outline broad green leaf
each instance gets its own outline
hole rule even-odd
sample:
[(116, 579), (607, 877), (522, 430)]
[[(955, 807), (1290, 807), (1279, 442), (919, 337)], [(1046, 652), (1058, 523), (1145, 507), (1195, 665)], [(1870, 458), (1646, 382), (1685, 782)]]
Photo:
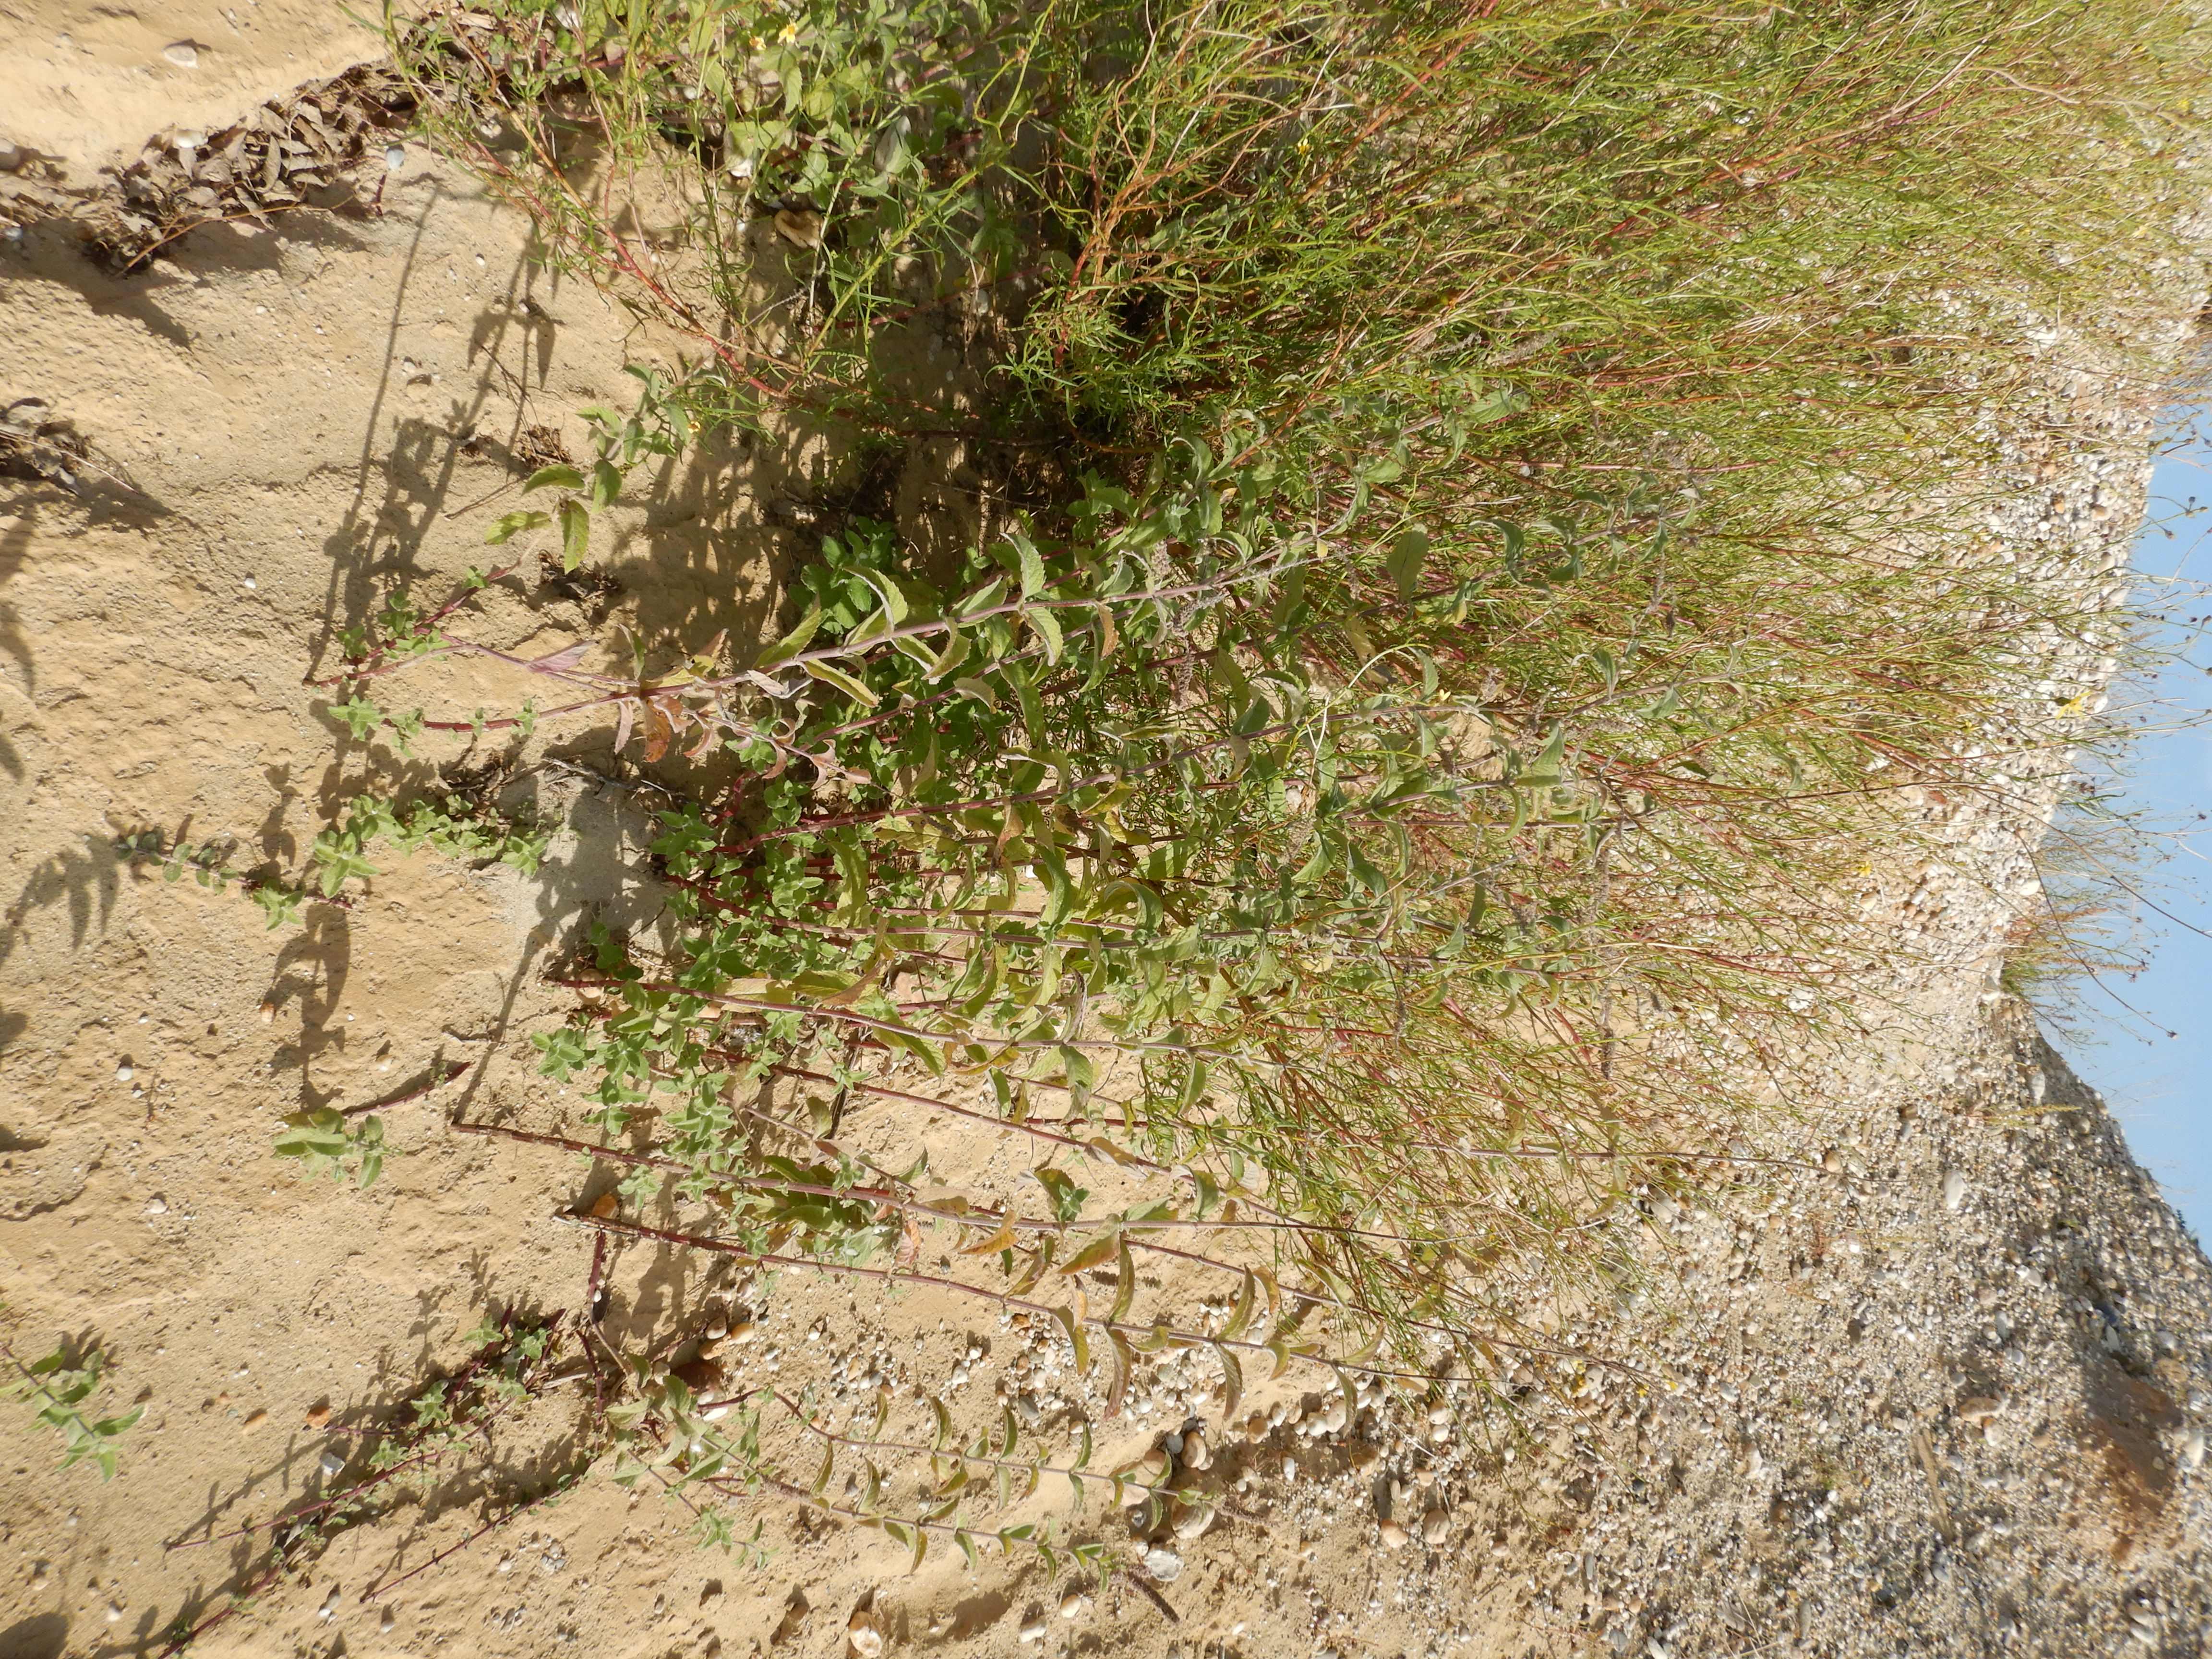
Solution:
[(564, 464), (556, 464), (540, 468), (524, 483), (523, 491), (526, 495), (544, 488), (556, 488), (580, 490), (585, 488), (586, 481), (583, 474), (574, 466)]
[(522, 532), (543, 527), (551, 522), (551, 516), (541, 510), (520, 510), (505, 513), (495, 521), (485, 536), (485, 545), (502, 545)]
[(562, 501), (556, 509), (562, 538), (563, 570), (573, 571), (581, 566), (588, 550), (590, 517), (588, 509), (580, 501), (571, 499)]
[(1415, 526), (1399, 533), (1386, 556), (1386, 567), (1402, 600), (1410, 603), (1418, 591), (1423, 567), (1431, 547), (1431, 538), (1425, 531)]
[(965, 661), (969, 654), (969, 642), (966, 635), (955, 627), (951, 631), (941, 652), (926, 665), (926, 680), (933, 684), (943, 679)]
[(608, 461), (601, 459), (594, 463), (591, 477), (589, 497), (591, 506), (595, 508), (604, 508), (611, 505), (618, 496), (623, 483), (623, 474)]
[(1064, 651), (1064, 638), (1060, 623), (1050, 609), (1037, 607), (1023, 612), (1024, 619), (1036, 634), (1043, 647), (1047, 661), (1055, 666), (1059, 664)]

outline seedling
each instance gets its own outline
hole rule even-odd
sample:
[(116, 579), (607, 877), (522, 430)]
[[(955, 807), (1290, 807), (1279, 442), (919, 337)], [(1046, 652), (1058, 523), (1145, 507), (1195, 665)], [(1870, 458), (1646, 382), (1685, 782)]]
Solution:
[(374, 1115), (350, 1120), (335, 1108), (307, 1109), (287, 1116), (271, 1149), (278, 1156), (300, 1159), (309, 1176), (325, 1175), (342, 1180), (349, 1171), (363, 1190), (379, 1178), (388, 1154), (382, 1121)]
[(88, 1351), (73, 1362), (64, 1347), (27, 1365), (18, 1362), (12, 1350), (0, 1344), (0, 1349), (18, 1375), (7, 1385), (9, 1397), (32, 1404), (37, 1420), (55, 1431), (63, 1439), (62, 1468), (88, 1461), (98, 1468), (104, 1481), (116, 1474), (120, 1439), (144, 1414), (141, 1406), (117, 1417), (89, 1419), (80, 1407), (100, 1388), (106, 1363), (97, 1348)]

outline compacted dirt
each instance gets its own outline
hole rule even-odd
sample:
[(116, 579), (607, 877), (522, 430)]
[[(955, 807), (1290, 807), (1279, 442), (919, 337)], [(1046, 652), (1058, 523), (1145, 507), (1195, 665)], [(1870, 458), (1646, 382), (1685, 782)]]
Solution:
[[(728, 1264), (638, 1245), (605, 1256), (575, 1220), (622, 1172), (449, 1127), (562, 1121), (526, 1039), (569, 1006), (542, 975), (592, 920), (649, 929), (658, 898), (638, 872), (649, 787), (612, 760), (609, 727), (427, 738), (410, 758), (347, 738), (310, 678), (397, 585), (448, 594), (532, 465), (587, 449), (578, 408), (630, 400), (623, 366), (669, 355), (598, 296), (532, 265), (525, 224), (410, 143), (352, 143), (330, 202), (142, 239), (117, 258), (118, 218), (188, 137), (233, 130), (374, 52), (322, 3), (118, 9), (0, 0), (0, 1333), (20, 1358), (95, 1341), (112, 1365), (100, 1404), (144, 1406), (112, 1482), (70, 1468), (19, 1406), (0, 1413), (0, 1658), (157, 1651), (198, 1622), (199, 1653), (752, 1654), (1615, 1655), (2211, 1652), (2212, 1269), (2128, 1157), (2110, 1120), (1992, 976), (2039, 816), (1930, 808), (1960, 851), (1880, 890), (1923, 965), (1881, 994), (1864, 1042), (1806, 1062), (1812, 1085), (1753, 1151), (1791, 1161), (1635, 1224), (1650, 1279), (1617, 1310), (1560, 1315), (1566, 1338), (1643, 1358), (1638, 1375), (1529, 1364), (1505, 1378), (1513, 1413), (1336, 1398), (1325, 1374), (1285, 1376), (1219, 1421), (1211, 1375), (1147, 1367), (1127, 1415), (1098, 1426), (1105, 1465), (1202, 1421), (1212, 1455), (1185, 1474), (1222, 1498), (1208, 1530), (1138, 1540), (1128, 1574), (1054, 1583), (1022, 1555), (975, 1570), (766, 1499), (757, 1549), (702, 1549), (682, 1507), (595, 1478), (559, 1494), (586, 1389), (571, 1381), (500, 1419), (422, 1495), (263, 1583), (262, 1534), (222, 1537), (338, 1480), (487, 1316), (594, 1310), (611, 1341), (633, 1349), (731, 1326), (718, 1375), (892, 1400), (896, 1428), (939, 1385), (963, 1413), (1013, 1405), (1062, 1429), (1099, 1409), (1052, 1333), (918, 1297), (866, 1314), (842, 1285), (762, 1284)], [(823, 501), (856, 487), (857, 459), (816, 434), (687, 460), (614, 515), (582, 580), (523, 561), (470, 604), (469, 631), (526, 654), (761, 631)], [(342, 801), (368, 785), (476, 789), (557, 830), (539, 873), (386, 853), (365, 891), (272, 931), (235, 888), (164, 882), (125, 838), (233, 842), (232, 866), (294, 872)], [(2029, 469), (1996, 533), (2102, 582), (2140, 509), (2143, 411), (2114, 404), (2053, 479)], [(372, 1190), (311, 1181), (269, 1150), (285, 1113), (379, 1104), (396, 1155)], [(992, 1131), (912, 1112), (867, 1131), (988, 1170)], [(911, 456), (894, 496), (909, 534), (941, 532), (957, 457)], [(447, 663), (420, 692), (461, 713), (515, 689)], [(2200, 298), (2190, 274), (2167, 307), (2175, 349)]]

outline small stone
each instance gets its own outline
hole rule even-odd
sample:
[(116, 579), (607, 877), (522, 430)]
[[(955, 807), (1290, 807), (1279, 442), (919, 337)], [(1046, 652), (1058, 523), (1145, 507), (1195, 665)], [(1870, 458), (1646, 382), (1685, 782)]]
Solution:
[(1018, 1640), (1024, 1644), (1042, 1643), (1049, 1630), (1047, 1623), (1042, 1617), (1024, 1624), (1018, 1630)]
[(1449, 1404), (1441, 1402), (1431, 1407), (1427, 1413), (1427, 1420), (1431, 1425), (1449, 1424), (1453, 1419), (1454, 1414), (1453, 1409)]
[(125, 1617), (125, 1611), (120, 1604), (112, 1602), (106, 1607), (106, 1619), (107, 1623), (113, 1624), (118, 1623)]
[(148, 1201), (143, 1209), (143, 1213), (149, 1216), (155, 1216), (165, 1214), (168, 1208), (164, 1199), (157, 1195)]
[(848, 1651), (852, 1659), (878, 1659), (884, 1650), (884, 1638), (872, 1608), (855, 1608), (848, 1620)]
[(1212, 1455), (1202, 1431), (1194, 1431), (1183, 1437), (1180, 1455), (1184, 1467), (1195, 1471), (1204, 1471), (1209, 1468), (1212, 1460)]
[(1143, 1564), (1148, 1575), (1160, 1583), (1173, 1583), (1180, 1575), (1183, 1567), (1182, 1559), (1175, 1550), (1157, 1545), (1146, 1552), (1143, 1559)]
[(389, 171), (395, 173), (403, 170), (406, 163), (406, 154), (404, 145), (393, 143), (386, 148), (384, 153), (385, 164)]
[(2206, 1433), (2202, 1428), (2194, 1428), (2186, 1432), (2181, 1438), (2178, 1449), (2182, 1461), (2193, 1469), (2202, 1467), (2206, 1449)]
[(331, 1417), (331, 1409), (328, 1402), (325, 1401), (318, 1404), (309, 1409), (305, 1415), (305, 1422), (309, 1427), (319, 1429), (326, 1425)]
[(319, 1462), (319, 1468), (325, 1477), (334, 1477), (343, 1470), (346, 1462), (344, 1455), (334, 1449), (323, 1453)]
[(618, 1196), (614, 1191), (611, 1190), (601, 1194), (591, 1206), (590, 1215), (595, 1218), (610, 1218), (617, 1214), (618, 1208)]
[(1942, 1189), (1942, 1200), (1946, 1212), (1957, 1212), (1962, 1206), (1968, 1192), (1968, 1183), (1963, 1172), (1953, 1169), (1944, 1176)]
[(1299, 1475), (1299, 1463), (1294, 1455), (1285, 1455), (1281, 1461), (1281, 1479), (1286, 1483), (1294, 1483)]
[(14, 173), (19, 169), (24, 159), (24, 153), (21, 148), (14, 143), (4, 140), (0, 140), (0, 172)]
[(1060, 1606), (1060, 1613), (1062, 1619), (1072, 1620), (1079, 1617), (1083, 1610), (1085, 1598), (1079, 1592), (1071, 1591), (1063, 1597)]
[(1421, 1534), (1425, 1543), (1433, 1546), (1442, 1544), (1449, 1535), (1451, 1516), (1447, 1510), (1431, 1509), (1425, 1513), (1421, 1522)]
[(257, 1012), (259, 1021), (265, 1025), (273, 1023), (277, 1011), (277, 1006), (274, 999), (264, 999), (259, 1005)]
[(809, 210), (796, 210), (787, 209), (779, 210), (774, 216), (775, 229), (786, 240), (801, 249), (814, 250), (821, 247), (823, 240), (823, 221), (820, 214)]
[(1201, 1503), (1186, 1512), (1176, 1523), (1173, 1529), (1175, 1536), (1181, 1541), (1190, 1541), (1201, 1536), (1213, 1525), (1217, 1513), (1212, 1503)]
[(247, 1414), (241, 1423), (241, 1430), (249, 1431), (258, 1426), (268, 1419), (269, 1414), (265, 1409), (256, 1409)]
[(198, 66), (198, 56), (196, 44), (188, 40), (178, 40), (164, 46), (161, 56), (171, 64), (181, 69), (193, 69)]
[(2001, 1404), (1996, 1399), (1988, 1396), (1975, 1396), (1961, 1401), (1957, 1408), (1957, 1414), (1961, 1420), (1972, 1424), (1985, 1424), (1996, 1416)]
[(1386, 1547), (1394, 1551), (1404, 1548), (1410, 1540), (1410, 1534), (1402, 1524), (1394, 1520), (1386, 1519), (1378, 1523), (1378, 1531), (1382, 1541)]
[(115, 1074), (117, 1080), (123, 1082), (130, 1082), (135, 1075), (134, 1068), (127, 1060), (118, 1065)]

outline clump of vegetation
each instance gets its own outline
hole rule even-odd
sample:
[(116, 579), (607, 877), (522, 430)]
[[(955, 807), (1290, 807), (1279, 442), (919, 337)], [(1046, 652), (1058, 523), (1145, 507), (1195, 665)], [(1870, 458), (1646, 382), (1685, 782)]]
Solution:
[[(532, 217), (548, 260), (599, 283), (696, 354), (646, 371), (635, 411), (593, 410), (593, 463), (542, 469), (492, 541), (554, 533), (571, 568), (639, 463), (750, 432), (830, 431), (858, 448), (951, 433), (982, 459), (994, 505), (976, 543), (950, 559), (855, 514), (793, 580), (784, 636), (760, 648), (680, 638), (596, 671), (581, 647), (507, 664), (562, 686), (565, 702), (439, 720), (389, 713), (389, 678), (478, 646), (406, 605), (344, 643), (333, 712), (362, 740), (605, 720), (681, 794), (652, 849), (681, 929), (665, 952), (601, 933), (565, 973), (580, 1006), (537, 1042), (548, 1075), (583, 1083), (599, 1143), (517, 1131), (627, 1163), (631, 1208), (709, 1200), (684, 1227), (598, 1215), (601, 1231), (959, 1297), (1054, 1321), (1111, 1414), (1139, 1354), (1204, 1350), (1232, 1412), (1249, 1362), (1315, 1362), (1417, 1395), (1559, 1346), (1530, 1310), (1633, 1296), (1636, 1207), (1730, 1163), (1732, 1129), (1899, 949), (1863, 919), (1867, 866), (1923, 836), (1922, 791), (1982, 792), (1995, 757), (2078, 741), (2100, 647), (2085, 587), (2009, 562), (1973, 530), (1996, 434), (2033, 372), (2027, 321), (2131, 291), (2177, 198), (2160, 155), (2207, 62), (2189, 20), (2146, 0), (2057, 8), (1996, 0), (1784, 9), (1547, 0), (1511, 9), (1266, 0), (984, 9), (954, 1), (502, 1), (394, 25), (396, 55), (434, 138)], [(960, 1172), (887, 1164), (871, 1128), (917, 1106), (1012, 1131), (1036, 1158), (1020, 1200), (930, 1188)], [(760, 1451), (752, 1405), (741, 1433), (673, 1433), (657, 1470), (822, 1498)], [(905, 1542), (979, 1535), (950, 1510), (856, 1510)], [(647, 1365), (629, 1409), (687, 1425), (693, 1404)], [(977, 376), (916, 372), (916, 346), (955, 332)], [(1172, 1269), (1140, 1302), (1139, 1261)]]
[(143, 1406), (116, 1417), (89, 1419), (82, 1407), (100, 1385), (106, 1361), (96, 1347), (73, 1357), (66, 1346), (27, 1364), (18, 1360), (12, 1349), (0, 1343), (0, 1352), (15, 1374), (5, 1385), (9, 1398), (31, 1404), (37, 1421), (53, 1430), (63, 1439), (62, 1468), (88, 1461), (98, 1468), (104, 1480), (116, 1474), (121, 1437), (143, 1416)]
[(404, 856), (427, 847), (455, 860), (475, 864), (501, 863), (529, 876), (541, 866), (553, 832), (526, 817), (512, 817), (456, 795), (416, 800), (403, 807), (381, 796), (365, 793), (349, 803), (344, 818), (319, 832), (310, 851), (308, 870), (291, 880), (263, 864), (240, 868), (235, 838), (218, 836), (195, 843), (149, 829), (118, 836), (113, 844), (118, 856), (134, 871), (155, 869), (165, 882), (174, 883), (189, 875), (203, 889), (235, 888), (262, 908), (270, 931), (297, 921), (303, 903), (350, 904), (346, 884), (374, 877), (378, 869), (368, 855), (373, 843), (388, 840)]

